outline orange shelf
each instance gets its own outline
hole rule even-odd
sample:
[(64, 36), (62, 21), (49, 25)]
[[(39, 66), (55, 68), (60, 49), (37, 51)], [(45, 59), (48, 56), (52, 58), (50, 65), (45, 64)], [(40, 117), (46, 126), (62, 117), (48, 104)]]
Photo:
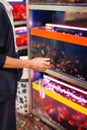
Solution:
[(54, 32), (46, 30), (39, 28), (33, 28), (32, 27), (31, 32), (30, 34), (35, 36), (39, 36), (45, 38), (54, 39), (52, 40), (57, 40), (65, 42), (70, 42), (68, 43), (75, 44), (85, 46), (87, 46), (87, 38), (86, 37), (82, 37), (69, 34), (65, 34), (57, 32)]

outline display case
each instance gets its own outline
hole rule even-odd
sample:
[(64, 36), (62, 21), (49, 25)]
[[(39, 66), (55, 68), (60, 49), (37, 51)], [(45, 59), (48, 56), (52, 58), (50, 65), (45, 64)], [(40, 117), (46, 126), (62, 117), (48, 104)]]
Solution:
[[(86, 119), (87, 121), (87, 93), (85, 89), (81, 89), (78, 87), (74, 85), (71, 85), (69, 82), (67, 83), (64, 81), (59, 80), (58, 78), (56, 79), (52, 77), (47, 75), (43, 75), (43, 80), (42, 78), (40, 82), (40, 80), (32, 83), (33, 89), (33, 99), (34, 107), (33, 109), (39, 113), (38, 116), (46, 118), (46, 120), (49, 120), (51, 124), (55, 125), (54, 129), (55, 128), (56, 129), (61, 128), (59, 129), (76, 130), (86, 130), (87, 128)], [(62, 127), (59, 126), (61, 125)]]
[(23, 20), (26, 20), (26, 5), (25, 0), (8, 0), (11, 4), (13, 7), (13, 16), (15, 21), (21, 20), (19, 21)]
[[(33, 80), (29, 79), (30, 83), (29, 81), (30, 89), (29, 87), (30, 96), (30, 100), (31, 112), (36, 115), (45, 122), (53, 127), (53, 129), (60, 130), (86, 130), (87, 128), (86, 119), (87, 121), (87, 91), (87, 57), (86, 59), (87, 51), (87, 4), (86, 6), (87, 1), (83, 1), (83, 3), (79, 2), (75, 4), (76, 1), (27, 1), (27, 19), (30, 21), (27, 21), (28, 25), (28, 29), (29, 36), (28, 43), (29, 58), (40, 57), (50, 57), (51, 61), (51, 68), (47, 70), (43, 73), (40, 73), (36, 71), (33, 71)], [(31, 73), (30, 76), (31, 78)]]
[[(77, 104), (83, 100), (84, 100), (84, 98), (85, 97), (87, 99), (87, 91), (86, 93), (87, 87), (87, 58), (85, 57), (87, 54), (87, 29), (85, 28), (80, 28), (68, 26), (51, 24), (46, 24), (46, 26), (44, 27), (31, 28), (31, 58), (38, 57), (50, 57), (51, 61), (51, 66), (50, 70), (61, 75), (61, 77), (56, 75), (52, 79), (49, 75), (44, 77), (46, 78), (41, 81), (41, 87), (40, 85), (40, 81), (41, 75), (35, 74), (35, 79), (38, 82), (33, 82), (33, 108), (42, 116), (46, 118), (56, 125), (57, 126), (59, 122), (64, 128), (69, 129), (75, 130), (73, 129), (79, 130), (79, 129), (83, 130), (87, 129), (87, 125), (86, 127), (84, 123), (85, 120), (86, 122), (87, 115), (85, 115), (87, 111), (87, 109), (83, 110), (86, 106), (82, 109), (84, 103), (80, 103), (80, 109), (78, 105), (77, 106), (74, 104), (76, 99), (80, 101), (75, 102)], [(85, 117), (83, 122), (81, 119), (82, 124), (78, 123), (78, 117), (82, 117), (83, 116)], [(83, 96), (82, 95), (81, 93), (75, 92), (77, 91), (81, 92), (84, 90), (85, 95)], [(75, 119), (73, 119), (73, 114), (76, 114), (75, 115)], [(83, 99), (78, 99), (80, 98), (78, 97), (84, 97), (83, 98)], [(67, 78), (63, 78), (64, 75)], [(68, 100), (70, 102), (67, 102), (67, 98)], [(50, 107), (49, 103), (50, 104), (52, 105)], [(67, 94), (71, 93), (71, 95)], [(58, 78), (60, 79), (55, 79)], [(62, 96), (61, 98), (59, 97)], [(66, 115), (61, 115), (64, 114)], [(70, 115), (71, 117), (68, 116)]]
[[(16, 36), (17, 40), (16, 38), (19, 53), (21, 54), (19, 55), (26, 55), (27, 53), (27, 45), (25, 44), (27, 44), (25, 40), (27, 35), (27, 32), (23, 31), (21, 29), (22, 25), (23, 27), (26, 26), (26, 1), (24, 0), (6, 0), (12, 5), (13, 9), (13, 10), (12, 14), (13, 12), (14, 23)], [(20, 31), (21, 30), (21, 36), (18, 32), (18, 27)]]
[(79, 85), (81, 81), (83, 83), (82, 87), (86, 87), (87, 85), (87, 58), (85, 57), (87, 54), (87, 29), (85, 28), (80, 28), (69, 26), (60, 25), (56, 24), (46, 24), (46, 26), (44, 27), (32, 28), (31, 31), (31, 58), (43, 56), (41, 57), (50, 57), (51, 61), (51, 70), (57, 72), (55, 73), (60, 73), (61, 75), (65, 75), (68, 79), (68, 77), (73, 79), (74, 81), (75, 79), (75, 84)]
[(19, 27), (15, 27), (16, 38), (16, 42), (17, 46), (22, 46), (27, 45), (27, 30), (26, 26), (21, 26)]

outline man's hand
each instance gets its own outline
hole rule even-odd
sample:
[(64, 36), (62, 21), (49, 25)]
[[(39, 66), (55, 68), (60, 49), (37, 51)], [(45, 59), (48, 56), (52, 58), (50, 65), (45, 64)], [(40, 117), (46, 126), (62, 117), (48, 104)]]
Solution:
[[(30, 65), (29, 65), (30, 67), (28, 67), (35, 70), (40, 71), (40, 72), (44, 72), (47, 69), (51, 67), (51, 65), (50, 65), (50, 58), (41, 58), (40, 56), (39, 58), (35, 58), (30, 61)], [(31, 66), (30, 65), (31, 65)]]

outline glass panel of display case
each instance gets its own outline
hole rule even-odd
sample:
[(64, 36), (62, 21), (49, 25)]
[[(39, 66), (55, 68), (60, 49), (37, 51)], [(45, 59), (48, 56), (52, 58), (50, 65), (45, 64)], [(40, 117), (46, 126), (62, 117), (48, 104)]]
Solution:
[(52, 77), (51, 77), (47, 75), (42, 76), (44, 77), (43, 79), (36, 81), (32, 83), (33, 93), (33, 108), (36, 112), (37, 113), (51, 122), (51, 123), (56, 125), (57, 126), (59, 124), (65, 128), (67, 130), (86, 130), (87, 128), (87, 93), (85, 90), (77, 88), (77, 87), (61, 81)]
[(22, 46), (27, 44), (27, 30), (26, 26), (21, 26), (19, 27), (15, 27), (16, 38), (16, 42), (17, 46)]
[[(57, 21), (59, 23), (59, 22), (62, 23), (63, 22), (64, 12), (63, 11), (57, 12), (57, 14), (56, 14), (56, 11), (45, 11), (45, 10), (32, 10), (32, 20), (28, 22), (32, 22), (32, 25), (33, 27), (39, 27), (39, 26), (42, 26), (45, 25), (45, 23), (51, 22), (51, 23)], [(57, 15), (57, 18), (56, 18)], [(60, 21), (61, 21), (61, 22)]]
[(33, 87), (33, 99), (34, 109), (40, 114), (56, 125), (60, 124), (62, 126), (68, 130), (86, 130), (87, 128), (87, 93), (86, 91), (81, 89), (77, 89), (76, 86), (73, 86), (63, 82), (50, 77), (51, 76), (44, 76), (44, 77), (41, 81), (42, 86), (41, 84), (40, 86), (40, 81), (34, 82), (32, 83)]
[(18, 20), (25, 20), (26, 18), (26, 7), (25, 0), (8, 0), (8, 2), (10, 2), (13, 7), (13, 16), (15, 21)]
[[(87, 57), (86, 56), (87, 56), (87, 47), (84, 42), (84, 45), (80, 45), (75, 43), (74, 45), (73, 43), (70, 43), (70, 41), (68, 41), (69, 40), (70, 40), (68, 36), (67, 39), (68, 39), (67, 41), (69, 42), (65, 42), (62, 40), (63, 38), (62, 37), (66, 36), (64, 33), (64, 36), (60, 35), (61, 36), (61, 40), (55, 40), (53, 38), (51, 39), (51, 38), (48, 38), (45, 35), (47, 34), (44, 32), (44, 34), (41, 34), (44, 35), (45, 37), (40, 37), (40, 36), (33, 36), (33, 35), (31, 36), (31, 58), (34, 58), (34, 57), (40, 57), (41, 56), (41, 57), (50, 57), (51, 60), (51, 69), (57, 72), (60, 72), (60, 73), (67, 74), (67, 76), (72, 76), (73, 79), (74, 77), (82, 81), (86, 81), (87, 82)], [(51, 35), (51, 33), (48, 34), (54, 37), (53, 35)], [(75, 42), (78, 42), (78, 40), (76, 39)], [(57, 36), (55, 35), (56, 33), (53, 34), (55, 35), (56, 38)], [(66, 37), (65, 38), (64, 40), (66, 40)], [(43, 32), (40, 32), (40, 33), (43, 33)], [(76, 36), (77, 39), (79, 36), (78, 37)], [(68, 34), (67, 36), (70, 35)], [(73, 38), (71, 38), (73, 40)], [(38, 32), (37, 35), (38, 35)], [(46, 38), (45, 37), (46, 37)], [(60, 37), (59, 38), (60, 38)], [(85, 37), (84, 37), (85, 38)]]
[(13, 9), (13, 16), (15, 21), (18, 20), (25, 20), (26, 18), (26, 5), (23, 3), (12, 3)]
[(30, 11), (32, 12), (31, 14), (32, 18), (30, 18), (29, 23), (30, 23), (29, 26), (32, 27), (36, 27), (45, 26), (46, 23), (62, 24), (65, 24), (71, 26), (86, 27), (87, 29), (87, 13), (79, 12), (65, 11), (53, 11), (39, 10), (34, 10)]

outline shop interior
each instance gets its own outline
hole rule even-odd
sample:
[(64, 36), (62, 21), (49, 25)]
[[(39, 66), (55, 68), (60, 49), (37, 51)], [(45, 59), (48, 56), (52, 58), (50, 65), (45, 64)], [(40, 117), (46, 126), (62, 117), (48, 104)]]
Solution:
[(16, 42), (20, 56), (20, 58), (25, 59), (31, 59), (37, 57), (49, 57), (51, 60), (51, 68), (46, 71), (47, 72), (41, 73), (34, 70), (23, 68), (23, 74), (20, 81), (18, 82), (17, 91), (16, 105), (17, 121), (17, 130), (87, 130), (87, 0), (8, 0), (13, 7), (14, 27), (15, 25)]

